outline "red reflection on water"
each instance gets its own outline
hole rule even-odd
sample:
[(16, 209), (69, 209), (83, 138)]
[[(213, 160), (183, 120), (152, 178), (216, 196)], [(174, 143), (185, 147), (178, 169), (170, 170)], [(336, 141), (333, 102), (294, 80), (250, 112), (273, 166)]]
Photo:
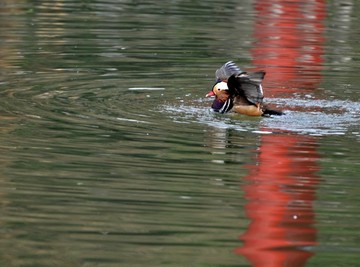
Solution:
[(245, 207), (247, 217), (252, 221), (247, 230), (240, 238), (244, 243), (243, 247), (236, 249), (236, 253), (241, 253), (255, 266), (303, 266), (307, 259), (313, 254), (304, 248), (316, 245), (316, 230), (313, 225), (314, 219), (313, 202), (315, 198), (315, 186), (320, 179), (316, 174), (318, 167), (316, 163), (318, 156), (316, 149), (315, 139), (304, 136), (283, 135), (275, 137), (271, 135), (262, 137), (262, 142), (256, 164), (248, 167), (251, 171), (245, 179), (250, 183), (243, 188), (248, 202)]
[(323, 34), (324, 28), (323, 21), (325, 17), (325, 0), (313, 0), (309, 1), (287, 0), (261, 1), (255, 1), (255, 8), (257, 12), (257, 16), (255, 24), (255, 35), (256, 42), (252, 52), (254, 65), (266, 70), (267, 74), (264, 84), (267, 88), (266, 92), (274, 94), (285, 93), (305, 92), (313, 89), (321, 80), (321, 73), (323, 62), (324, 38)]
[[(248, 167), (250, 171), (246, 178), (248, 185), (244, 186), (245, 195), (248, 202), (245, 207), (247, 217), (251, 220), (248, 229), (240, 238), (245, 243), (241, 246), (234, 251), (243, 255), (256, 267), (304, 266), (306, 262), (313, 254), (308, 248), (316, 244), (316, 229), (314, 225), (314, 216), (313, 203), (319, 178), (315, 173), (319, 168), (316, 162), (318, 158), (316, 138), (293, 134), (262, 136), (259, 148), (259, 154), (254, 165)], [(278, 97), (288, 94), (311, 92), (319, 85), (321, 78), (323, 47), (323, 21), (325, 17), (325, 5), (324, 0), (301, 1), (287, 0), (261, 1), (255, 1), (255, 7), (258, 13), (255, 25), (255, 37), (256, 41), (252, 50), (253, 64), (258, 68), (264, 69), (267, 73), (264, 85), (267, 95)]]

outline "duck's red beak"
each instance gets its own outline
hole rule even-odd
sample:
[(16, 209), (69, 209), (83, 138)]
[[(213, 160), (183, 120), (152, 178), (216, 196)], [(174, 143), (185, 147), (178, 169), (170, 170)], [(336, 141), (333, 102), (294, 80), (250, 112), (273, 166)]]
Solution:
[(214, 92), (212, 91), (211, 91), (205, 95), (207, 96), (205, 97), (210, 97), (215, 96)]

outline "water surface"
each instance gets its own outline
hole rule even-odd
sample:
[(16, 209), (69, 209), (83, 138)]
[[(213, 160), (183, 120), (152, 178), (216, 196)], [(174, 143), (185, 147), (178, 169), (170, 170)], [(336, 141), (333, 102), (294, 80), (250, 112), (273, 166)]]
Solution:
[[(359, 266), (359, 174), (360, 108), (358, 52), (359, 6), (353, 1), (278, 1), (266, 4), (261, 1), (196, 1), (172, 1), (168, 3), (129, 1), (24, 1), (4, 1), (0, 6), (0, 164), (1, 242), (0, 262), (2, 266), (343, 266)], [(211, 100), (204, 97), (214, 83), (214, 71), (228, 60), (233, 60), (245, 70), (264, 69), (267, 73), (264, 83), (267, 104), (285, 111), (286, 116), (269, 118), (251, 118), (233, 114), (220, 115), (210, 111)]]

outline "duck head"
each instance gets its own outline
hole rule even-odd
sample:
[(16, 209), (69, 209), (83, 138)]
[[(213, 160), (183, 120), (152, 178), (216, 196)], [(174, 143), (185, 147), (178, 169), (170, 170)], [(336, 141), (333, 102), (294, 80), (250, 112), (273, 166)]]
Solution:
[(218, 81), (213, 87), (211, 91), (207, 94), (206, 93), (206, 97), (210, 97), (214, 96), (216, 98), (215, 99), (212, 105), (212, 109), (216, 112), (225, 113), (229, 111), (233, 106), (233, 100), (232, 98), (226, 81)]

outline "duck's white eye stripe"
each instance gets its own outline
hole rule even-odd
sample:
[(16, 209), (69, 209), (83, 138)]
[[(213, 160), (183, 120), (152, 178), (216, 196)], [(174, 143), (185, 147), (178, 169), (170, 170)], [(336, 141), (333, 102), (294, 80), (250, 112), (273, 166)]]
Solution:
[(221, 90), (228, 90), (228, 87), (226, 82), (221, 82), (217, 84), (217, 88)]

